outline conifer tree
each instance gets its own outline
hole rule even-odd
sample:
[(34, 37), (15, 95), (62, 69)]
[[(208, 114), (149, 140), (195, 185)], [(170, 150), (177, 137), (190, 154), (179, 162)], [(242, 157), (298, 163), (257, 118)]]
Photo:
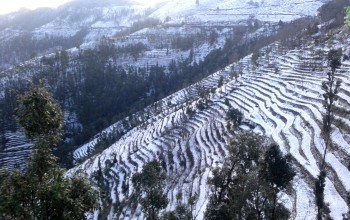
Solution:
[(0, 177), (0, 219), (26, 219), (30, 220), (41, 219), (84, 219), (87, 212), (92, 210), (96, 201), (96, 196), (88, 180), (81, 176), (65, 177), (65, 169), (61, 169), (56, 165), (57, 158), (51, 153), (52, 149), (59, 141), (62, 130), (63, 116), (58, 104), (54, 100), (49, 93), (43, 86), (35, 87), (32, 84), (30, 90), (26, 95), (18, 97), (18, 120), (24, 129), (26, 135), (34, 142), (33, 154), (28, 163), (26, 171), (22, 172), (18, 170), (9, 170), (3, 173)]
[(159, 219), (159, 211), (165, 208), (168, 204), (168, 200), (165, 194), (163, 194), (163, 190), (165, 183), (166, 175), (162, 167), (160, 162), (154, 160), (144, 165), (142, 172), (137, 173), (133, 175), (132, 180), (135, 189), (135, 193), (138, 203), (140, 203), (142, 207), (143, 211), (146, 215), (148, 220), (155, 220)]
[(227, 119), (232, 122), (235, 128), (236, 128), (241, 124), (243, 117), (243, 113), (239, 111), (240, 110), (234, 108), (230, 108), (226, 114)]
[(341, 85), (341, 80), (337, 80), (335, 76), (336, 71), (341, 65), (341, 61), (342, 49), (336, 50), (330, 50), (328, 54), (328, 64), (331, 70), (327, 74), (327, 80), (322, 83), (322, 88), (324, 92), (323, 96), (324, 100), (323, 104), (326, 112), (323, 116), (323, 134), (325, 141), (325, 145), (321, 163), (320, 172), (319, 176), (315, 182), (315, 190), (316, 204), (318, 208), (318, 212), (317, 219), (321, 220), (324, 213), (324, 191), (326, 174), (325, 167), (325, 163), (327, 151), (330, 148), (332, 148), (331, 133), (334, 116), (334, 103), (338, 98), (337, 94)]
[(281, 204), (277, 202), (277, 195), (281, 190), (285, 190), (287, 186), (293, 178), (295, 174), (290, 162), (290, 156), (283, 156), (276, 144), (266, 146), (266, 138), (253, 133), (243, 133), (233, 140), (228, 147), (229, 154), (225, 159), (222, 168), (217, 168), (213, 170), (213, 177), (208, 181), (211, 186), (211, 193), (207, 209), (205, 213), (205, 219), (211, 220), (252, 219), (288, 219), (289, 215), (289, 211)]

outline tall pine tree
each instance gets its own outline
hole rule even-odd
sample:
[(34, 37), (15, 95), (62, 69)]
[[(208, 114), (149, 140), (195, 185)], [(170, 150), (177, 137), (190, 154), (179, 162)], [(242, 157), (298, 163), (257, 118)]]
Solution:
[(323, 134), (325, 142), (324, 152), (323, 152), (320, 170), (320, 174), (315, 182), (315, 190), (316, 204), (318, 208), (318, 212), (317, 219), (321, 220), (324, 213), (324, 192), (326, 173), (325, 169), (325, 165), (327, 150), (332, 147), (331, 135), (332, 125), (334, 118), (334, 103), (338, 97), (337, 95), (341, 84), (341, 80), (337, 80), (335, 76), (336, 70), (341, 67), (341, 63), (342, 49), (336, 50), (330, 50), (328, 54), (328, 64), (331, 70), (327, 74), (327, 80), (322, 83), (322, 88), (324, 92), (323, 96), (324, 100), (323, 104), (326, 112), (323, 116)]
[(8, 170), (3, 173), (0, 178), (0, 219), (26, 219), (30, 220), (41, 219), (84, 219), (87, 212), (92, 210), (96, 202), (96, 195), (88, 180), (82, 176), (65, 177), (65, 170), (58, 167), (56, 163), (57, 159), (51, 152), (53, 147), (59, 142), (62, 131), (63, 115), (58, 105), (47, 90), (43, 86), (35, 87), (32, 85), (29, 92), (25, 95), (18, 98), (18, 120), (24, 129), (26, 134), (34, 143), (33, 154), (28, 163), (26, 171), (22, 172), (18, 170)]

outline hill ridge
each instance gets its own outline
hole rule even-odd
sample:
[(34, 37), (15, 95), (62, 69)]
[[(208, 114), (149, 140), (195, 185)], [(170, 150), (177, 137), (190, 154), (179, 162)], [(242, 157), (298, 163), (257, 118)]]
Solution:
[[(205, 99), (199, 97), (169, 114), (165, 106), (160, 116), (151, 117), (145, 125), (141, 125), (130, 131), (108, 149), (78, 166), (92, 175), (96, 170), (101, 169), (108, 173), (113, 169), (116, 173), (119, 184), (125, 182), (130, 187), (127, 193), (123, 195), (120, 184), (110, 192), (124, 199), (132, 192), (130, 180), (131, 173), (139, 171), (144, 163), (156, 158), (164, 161), (168, 175), (167, 191), (170, 202), (167, 210), (171, 210), (176, 204), (176, 194), (180, 191), (184, 196), (184, 201), (195, 192), (199, 197), (195, 209), (199, 219), (202, 219), (208, 196), (207, 180), (213, 167), (219, 166), (226, 153), (225, 146), (237, 131), (227, 130), (226, 111), (230, 108), (224, 103), (227, 98), (231, 106), (242, 111), (248, 124), (255, 126), (253, 130), (271, 136), (284, 153), (291, 153), (298, 172), (297, 176), (293, 181), (293, 189), (290, 195), (283, 195), (284, 203), (290, 206), (294, 219), (314, 219), (317, 213), (314, 200), (313, 179), (318, 176), (320, 157), (325, 146), (321, 133), (323, 108), (321, 83), (324, 79), (327, 66), (326, 54), (330, 48), (324, 47), (310, 46), (284, 52), (279, 43), (275, 43), (261, 50), (257, 66), (252, 63), (252, 56), (248, 56), (233, 65), (230, 65), (208, 77), (197, 84), (178, 92), (177, 94), (193, 91), (201, 87), (208, 91), (208, 106), (201, 111), (197, 105)], [(333, 125), (332, 139), (339, 147), (329, 151), (326, 158), (327, 168), (331, 174), (326, 178), (325, 199), (331, 210), (330, 216), (339, 220), (347, 211), (346, 196), (350, 189), (350, 174), (346, 162), (350, 152), (350, 142), (345, 126)], [(341, 108), (350, 107), (349, 86), (350, 81), (346, 74), (350, 71), (350, 61), (346, 60), (336, 75), (343, 80), (340, 95), (341, 99), (336, 105)], [(350, 50), (350, 43), (342, 33), (329, 38), (345, 51)], [(141, 214), (139, 209), (132, 211), (126, 206), (117, 218), (122, 219), (135, 218)], [(336, 117), (348, 126), (350, 121), (337, 113)], [(231, 70), (243, 73), (236, 80), (231, 73)], [(84, 147), (75, 152), (75, 156), (84, 155)], [(224, 83), (222, 87), (217, 87), (221, 77)], [(188, 107), (196, 112), (192, 115), (188, 114)], [(240, 129), (247, 130), (247, 125), (243, 125)], [(170, 96), (162, 101), (168, 103)], [(117, 163), (111, 163), (115, 157)], [(265, 62), (271, 60), (270, 66)], [(310, 41), (303, 44), (310, 45)], [(126, 178), (123, 170), (128, 174)], [(321, 54), (316, 56), (316, 51)], [(315, 64), (319, 69), (314, 69)]]

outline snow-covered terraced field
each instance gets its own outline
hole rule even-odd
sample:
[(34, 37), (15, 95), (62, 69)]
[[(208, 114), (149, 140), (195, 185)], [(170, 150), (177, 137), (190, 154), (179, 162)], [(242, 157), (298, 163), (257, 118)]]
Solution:
[(221, 25), (228, 21), (241, 21), (253, 17), (262, 21), (270, 21), (277, 22), (280, 20), (287, 21), (291, 21), (298, 18), (306, 16), (313, 16), (317, 14), (317, 9), (324, 4), (324, 1), (316, 0), (304, 1), (306, 0), (287, 0), (283, 1), (277, 0), (260, 1), (242, 0), (232, 0), (228, 1), (216, 0), (200, 0), (197, 6), (194, 1), (180, 0), (168, 0), (164, 5), (154, 12), (151, 16), (165, 19), (169, 16), (173, 22), (184, 21), (192, 23), (195, 22), (211, 22), (215, 21)]
[[(259, 66), (252, 66), (251, 55), (232, 65), (236, 68), (243, 67), (243, 73), (237, 80), (230, 77), (231, 65), (196, 84), (176, 93), (160, 102), (163, 110), (160, 114), (152, 113), (150, 119), (127, 133), (118, 141), (100, 154), (87, 160), (69, 172), (86, 171), (89, 176), (100, 169), (104, 170), (104, 177), (108, 182), (110, 195), (113, 202), (118, 201), (126, 204), (133, 190), (130, 177), (136, 172), (141, 170), (144, 163), (153, 159), (161, 159), (168, 174), (166, 191), (170, 202), (166, 210), (173, 210), (177, 203), (176, 196), (180, 191), (183, 196), (182, 201), (185, 205), (190, 196), (197, 195), (195, 210), (198, 219), (203, 219), (209, 192), (207, 181), (213, 168), (221, 165), (226, 153), (226, 146), (237, 131), (227, 130), (226, 112), (229, 108), (225, 103), (226, 98), (232, 107), (236, 108), (244, 113), (245, 120), (256, 124), (252, 131), (263, 133), (272, 138), (280, 147), (283, 153), (291, 153), (297, 174), (292, 183), (292, 191), (285, 196), (285, 205), (292, 210), (292, 219), (315, 219), (317, 212), (313, 190), (314, 182), (320, 170), (321, 159), (325, 145), (321, 131), (323, 108), (322, 103), (323, 99), (321, 85), (326, 78), (327, 64), (327, 53), (330, 48), (318, 48), (310, 47), (288, 51), (281, 50), (278, 42), (260, 51), (268, 53), (270, 58), (278, 69), (265, 65), (264, 57), (259, 57)], [(331, 138), (335, 147), (328, 150), (326, 158), (327, 176), (325, 190), (325, 202), (329, 204), (332, 219), (342, 219), (348, 208), (346, 203), (347, 195), (350, 191), (350, 174), (348, 164), (350, 155), (349, 120), (345, 114), (335, 114), (335, 118), (348, 126), (334, 125)], [(337, 106), (344, 109), (350, 109), (350, 61), (344, 61), (340, 70), (337, 71), (337, 77), (343, 80)], [(110, 211), (110, 219), (143, 219), (140, 209), (132, 210), (127, 204), (119, 216)], [(214, 89), (208, 96), (209, 104), (204, 110), (199, 110), (195, 107), (199, 100), (197, 88)], [(74, 152), (76, 160), (85, 155), (88, 147), (93, 148), (97, 139)], [(315, 50), (323, 51), (322, 59), (317, 61), (312, 58)], [(319, 68), (313, 69), (309, 65), (305, 65), (305, 60), (313, 60)], [(350, 42), (345, 40), (346, 44), (337, 44), (345, 51), (349, 50)], [(196, 111), (192, 116), (188, 114), (187, 107)], [(223, 86), (217, 87), (221, 76), (223, 80)], [(170, 101), (176, 105), (171, 107), (165, 105)], [(105, 133), (111, 132), (112, 126), (105, 131)], [(248, 126), (241, 126), (242, 131)], [(125, 185), (129, 186), (125, 191)]]
[(22, 161), (26, 161), (29, 157), (31, 153), (30, 147), (32, 145), (25, 141), (25, 138), (23, 132), (18, 131), (20, 132), (6, 132), (3, 137), (7, 147), (4, 149), (0, 151), (0, 167), (5, 168), (17, 168), (22, 169), (26, 166), (25, 165)]

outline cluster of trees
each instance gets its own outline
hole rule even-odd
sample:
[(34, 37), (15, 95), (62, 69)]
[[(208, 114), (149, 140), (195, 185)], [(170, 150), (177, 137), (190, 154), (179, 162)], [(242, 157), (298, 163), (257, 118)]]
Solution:
[(1, 20), (0, 21), (0, 29), (1, 31), (6, 29), (7, 28), (18, 28), (18, 30), (32, 31), (32, 30), (50, 22), (54, 19), (57, 14), (55, 10), (48, 8), (37, 8), (39, 9), (31, 10), (22, 10), (18, 13), (13, 14), (12, 16), (10, 15), (3, 15)]
[[(284, 156), (276, 144), (269, 144), (265, 137), (250, 132), (248, 133), (242, 133), (233, 139), (228, 147), (228, 153), (221, 168), (213, 169), (213, 177), (209, 179), (209, 183), (211, 191), (207, 208), (205, 215), (205, 219), (211, 220), (252, 219), (289, 219), (290, 213), (281, 203), (278, 196), (280, 192), (286, 192), (289, 185), (295, 174), (294, 170), (291, 164), (291, 159), (290, 155)], [(164, 189), (166, 176), (160, 162), (156, 161), (151, 161), (145, 165), (140, 173), (133, 174), (132, 181), (135, 189), (134, 198), (138, 204), (141, 204), (143, 211), (148, 219), (154, 220), (162, 218), (167, 220), (190, 219), (195, 219), (191, 209), (196, 199), (191, 197), (186, 205), (179, 204), (176, 210), (164, 213), (161, 215), (160, 211), (166, 207), (168, 202)]]
[(25, 32), (8, 40), (4, 43), (0, 44), (0, 66), (11, 65), (17, 64), (25, 61), (35, 57), (41, 54), (51, 53), (58, 49), (64, 49), (73, 48), (76, 46), (82, 44), (83, 40), (87, 33), (87, 29), (83, 29), (77, 32), (74, 36), (67, 37), (63, 36), (56, 36), (46, 35), (42, 38), (37, 38), (32, 36), (30, 32)]
[[(280, 22), (281, 27), (276, 37), (281, 40), (283, 47), (290, 49), (303, 45), (303, 41), (307, 43), (306, 39), (310, 39), (315, 40), (316, 45), (319, 44), (323, 44), (328, 39), (328, 34), (321, 34), (317, 36), (313, 35), (319, 31), (326, 33), (330, 30), (336, 28), (343, 26), (344, 24), (345, 11), (344, 8), (350, 4), (347, 0), (332, 0), (334, 1), (329, 1), (322, 5), (319, 11), (319, 18), (301, 18), (291, 22), (287, 23)], [(320, 30), (319, 30), (318, 26), (321, 22), (324, 24)]]
[(187, 51), (192, 49), (200, 45), (208, 42), (212, 46), (217, 40), (219, 36), (217, 30), (212, 28), (213, 29), (208, 30), (204, 28), (200, 28), (200, 31), (195, 34), (185, 35), (176, 34), (171, 40), (171, 48), (176, 49), (182, 50), (183, 51)]
[(179, 50), (186, 51), (192, 49), (194, 47), (194, 43), (196, 39), (196, 37), (194, 36), (178, 36), (173, 39), (171, 44), (172, 48), (177, 49), (181, 49)]
[(132, 178), (132, 182), (135, 190), (134, 195), (135, 199), (142, 207), (142, 209), (146, 216), (150, 220), (157, 220), (159, 217), (159, 212), (166, 207), (168, 203), (168, 199), (166, 195), (163, 191), (165, 185), (166, 175), (165, 171), (161, 165), (161, 163), (155, 160), (144, 165), (142, 172), (134, 174)]
[(213, 176), (209, 181), (211, 188), (211, 194), (205, 215), (205, 219), (213, 220), (218, 219), (222, 220), (227, 219), (288, 219), (290, 214), (288, 210), (278, 201), (278, 193), (286, 190), (288, 185), (293, 178), (295, 173), (291, 165), (291, 159), (289, 155), (283, 156), (277, 145), (273, 144), (268, 145), (263, 137), (252, 133), (243, 133), (233, 140), (228, 147), (229, 154), (224, 161), (223, 166), (213, 170)]
[(52, 149), (60, 140), (60, 135), (62, 132), (63, 121), (62, 112), (58, 105), (44, 87), (32, 87), (29, 92), (25, 95), (18, 98), (19, 105), (17, 110), (19, 122), (23, 127), (27, 137), (31, 139), (34, 143), (33, 148), (34, 152), (28, 163), (27, 169), (23, 172), (18, 170), (1, 170), (0, 175), (0, 218), (5, 220), (10, 219), (84, 219), (86, 212), (93, 210), (97, 197), (88, 180), (81, 176), (65, 177), (65, 170), (58, 167), (56, 163), (57, 159), (52, 153)]
[(348, 6), (349, 6), (349, 1), (345, 0), (337, 0), (335, 1), (330, 1), (325, 4), (319, 9), (320, 13), (320, 17), (322, 22), (326, 22), (332, 20), (333, 20), (329, 25), (328, 23), (328, 28), (337, 27), (344, 24), (345, 11), (344, 8)]
[(117, 54), (120, 56), (124, 54), (126, 55), (130, 55), (134, 60), (136, 60), (140, 57), (142, 53), (146, 51), (147, 47), (146, 45), (140, 42), (136, 44), (125, 45), (127, 46), (125, 46), (117, 47)]
[(156, 26), (161, 24), (162, 22), (158, 19), (149, 17), (142, 20), (137, 21), (132, 24), (131, 27), (117, 33), (116, 33), (115, 37), (124, 37), (128, 35), (138, 31), (145, 28), (149, 28), (156, 27)]
[(241, 124), (243, 117), (243, 113), (239, 111), (240, 110), (234, 108), (230, 108), (226, 114), (227, 119), (231, 122), (233, 123), (234, 128), (236, 128)]

